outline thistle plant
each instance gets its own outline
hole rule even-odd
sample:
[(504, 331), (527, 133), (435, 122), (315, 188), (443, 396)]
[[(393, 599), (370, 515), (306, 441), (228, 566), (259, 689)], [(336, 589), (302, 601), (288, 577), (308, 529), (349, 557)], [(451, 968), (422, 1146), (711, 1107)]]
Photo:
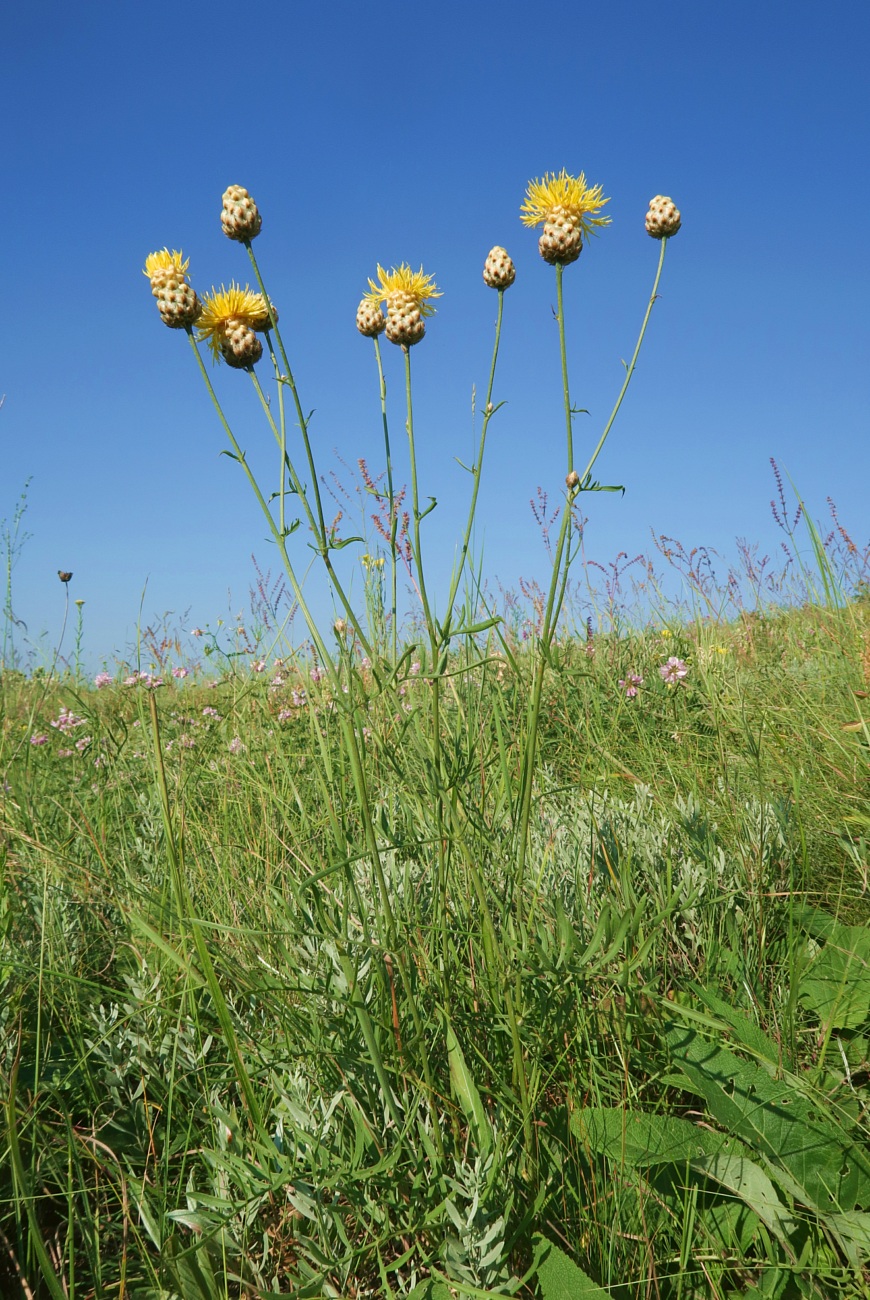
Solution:
[[(220, 221), (227, 238), (245, 247), (254, 277), (254, 288), (234, 280), (199, 299), (188, 278), (189, 260), (168, 248), (149, 256), (144, 267), (165, 325), (184, 332), (228, 440), (229, 454), (241, 467), (263, 513), (328, 687), (354, 792), (359, 844), (352, 825), (335, 822), (335, 870), (343, 872), (348, 901), (334, 942), (347, 989), (356, 988), (349, 906), (368, 946), (382, 953), (396, 1020), (411, 1016), (418, 1077), (433, 1108), (439, 1097), (419, 1009), (419, 978), (397, 919), (395, 885), (387, 862), (400, 835), (385, 814), (369, 727), (363, 725), (369, 702), (355, 659), (360, 654), (374, 691), (394, 720), (411, 710), (415, 723), (383, 737), (383, 759), (407, 786), (423, 789), (415, 853), (432, 867), (429, 911), (419, 919), (435, 937), (437, 960), (426, 974), (449, 1029), (457, 952), (452, 926), (458, 895), (474, 897), (482, 933), (486, 988), (509, 1035), (513, 1082), (519, 1104), (527, 1174), (535, 1167), (534, 1099), (522, 1039), (524, 989), (509, 977), (512, 961), (504, 952), (478, 834), (486, 811), (475, 806), (468, 779), (482, 760), (475, 747), (474, 698), (467, 685), (487, 672), (482, 635), (494, 634), (517, 667), (498, 616), (477, 616), (480, 601), (461, 596), (464, 584), (474, 585), (468, 569), (488, 432), (501, 403), (493, 400), (506, 292), (516, 280), (516, 267), (505, 247), (492, 247), (483, 266), (484, 284), (499, 294), (494, 339), (475, 461), (466, 517), (445, 601), (439, 606), (424, 561), (425, 521), (437, 503), (424, 497), (418, 473), (418, 437), (414, 419), (411, 349), (423, 342), (440, 293), (432, 274), (403, 262), (388, 269), (378, 264), (356, 311), (357, 331), (373, 341), (384, 442), (386, 497), (365, 470), (366, 490), (378, 497), (378, 528), (388, 547), (383, 597), (379, 562), (369, 555), (364, 538), (342, 538), (325, 516), (310, 428), (279, 327), (278, 311), (266, 286), (251, 242), (261, 234), (262, 216), (247, 189), (231, 185), (224, 194)], [(535, 902), (525, 879), (545, 679), (578, 545), (577, 501), (584, 492), (620, 490), (593, 481), (592, 472), (632, 378), (661, 275), (667, 241), (679, 228), (680, 216), (671, 200), (657, 195), (647, 216), (647, 231), (662, 244), (652, 294), (615, 406), (581, 473), (575, 467), (563, 286), (564, 269), (578, 260), (587, 241), (610, 224), (602, 188), (564, 171), (530, 182), (520, 217), (527, 227), (543, 226), (538, 252), (555, 270), (566, 436), (564, 507), (531, 658), (528, 706), (519, 744), (518, 778), (508, 774), (515, 866), (509, 890), (521, 943)], [(246, 374), (277, 448), (276, 485), (270, 492), (258, 481), (224, 413), (205, 360)], [(400, 513), (406, 489), (397, 486), (381, 335), (402, 352), (411, 510)], [(299, 528), (306, 530), (338, 608), (333, 630), (325, 635), (310, 608), (290, 542)], [(419, 600), (426, 649), (414, 664), (414, 705), (404, 698), (413, 645), (400, 654), (398, 586), (399, 563), (406, 565)], [(378, 1080), (390, 1122), (401, 1127), (401, 1110), (368, 1009), (360, 998), (349, 995)], [(357, 543), (366, 573), (364, 609), (355, 607), (334, 565), (334, 552)], [(366, 919), (354, 863), (367, 862), (374, 880), (379, 909)], [(268, 358), (276, 388), (271, 402), (258, 375)], [(441, 1149), (442, 1129), (436, 1124), (432, 1141)]]

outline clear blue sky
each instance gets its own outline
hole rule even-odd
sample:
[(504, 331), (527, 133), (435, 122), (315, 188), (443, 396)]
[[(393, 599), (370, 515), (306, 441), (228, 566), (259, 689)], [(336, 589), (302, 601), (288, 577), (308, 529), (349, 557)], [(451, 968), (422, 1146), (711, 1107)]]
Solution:
[[(868, 279), (870, 6), (865, 2), (761, 4), (757, 0), (582, 3), (420, 2), (230, 5), (224, 1), (36, 3), (8, 7), (2, 20), (3, 203), (0, 518), (11, 515), (25, 480), (32, 477), (25, 526), (32, 534), (14, 574), (14, 606), (33, 640), (57, 636), (64, 604), (57, 568), (74, 570), (70, 596), (85, 599), (86, 650), (96, 664), (133, 640), (144, 586), (143, 619), (174, 610), (173, 621), (191, 628), (246, 606), (254, 553), (264, 570), (276, 563), (239, 468), (219, 454), (224, 440), (183, 337), (162, 327), (140, 267), (154, 248), (183, 248), (198, 290), (249, 275), (246, 254), (219, 230), (220, 195), (229, 182), (248, 186), (265, 217), (257, 252), (276, 304), (324, 473), (362, 455), (379, 468), (382, 443), (372, 347), (354, 329), (355, 308), (377, 263), (422, 265), (444, 291), (423, 343), (413, 350), (422, 487), (440, 503), (423, 527), (435, 585), (448, 574), (470, 483), (453, 458), (472, 459), (471, 385), (486, 385), (496, 299), (480, 276), (490, 246), (505, 244), (519, 268), (506, 299), (503, 352), (495, 397), (508, 403), (492, 425), (478, 531), (486, 572), (506, 585), (546, 573), (546, 559), (528, 503), (539, 484), (556, 496), (565, 476), (553, 276), (517, 215), (528, 179), (563, 167), (605, 187), (613, 223), (564, 274), (573, 399), (592, 413), (578, 422), (578, 452), (595, 441), (618, 389), (653, 280), (658, 247), (642, 230), (649, 197), (670, 194), (683, 212), (634, 384), (597, 470), (627, 493), (588, 498), (587, 554), (601, 561), (649, 549), (649, 528), (732, 554), (739, 535), (776, 549), (768, 457), (778, 458), (821, 518), (829, 493), (858, 541), (868, 541)], [(243, 375), (220, 368), (214, 377), (251, 458), (271, 469), (273, 445)], [(401, 352), (384, 342), (397, 446), (403, 424)], [(314, 606), (326, 611), (319, 574), (310, 586)]]

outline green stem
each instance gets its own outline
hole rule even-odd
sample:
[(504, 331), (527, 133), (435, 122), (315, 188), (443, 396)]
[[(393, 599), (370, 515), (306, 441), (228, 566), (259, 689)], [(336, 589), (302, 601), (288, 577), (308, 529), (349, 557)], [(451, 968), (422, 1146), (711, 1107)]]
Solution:
[(668, 239), (661, 239), (661, 247), (658, 266), (651, 294), (631, 362), (627, 365), (625, 378), (616, 402), (594, 451), (580, 479), (582, 485), (592, 469), (606, 441), (626, 393), (634, 371), (654, 304), (658, 295), (657, 291), (663, 268)]
[[(305, 600), (286, 548), (286, 537), (278, 528), (254, 476), (223, 412), (194, 339), (192, 330), (188, 329), (188, 336), (206, 386), (236, 458), (242, 466), (276, 543), (296, 601), (303, 614), (314, 645), (328, 675), (339, 709), (339, 715), (364, 830), (366, 847), (372, 861), (385, 924), (382, 942), (387, 949), (396, 953), (404, 991), (413, 1018), (423, 1060), (424, 1077), (433, 1100), (436, 1094), (422, 1027), (408, 976), (399, 949), (397, 929), (381, 861), (375, 829), (371, 818), (369, 794), (350, 707), (345, 707), (340, 676)], [(381, 1077), (383, 1067), (373, 1058), (393, 1119), (398, 1122), (385, 1077)], [(362, 1031), (369, 1046), (370, 1033), (359, 1006), (355, 1004)], [(440, 1149), (440, 1134), (436, 1141)]]
[[(442, 653), (447, 648), (442, 645), (428, 599), (422, 555), (418, 480), (413, 415), (410, 352), (409, 347), (404, 347), (407, 409), (407, 428), (411, 470), (413, 533), (413, 554), (418, 586), (430, 643), (430, 679), (432, 694), (432, 746), (438, 868), (438, 886), (437, 895), (440, 901), (440, 922), (442, 945), (442, 974), (446, 975), (449, 949), (449, 937), (447, 923), (447, 865), (444, 829), (444, 790), (440, 708)], [(441, 994), (447, 999), (446, 980)]]
[(458, 564), (452, 581), (447, 603), (447, 615), (448, 625), (452, 623), (452, 611), (469, 550), (471, 533), (475, 515), (482, 473), (482, 465), (489, 422), (495, 412), (492, 403), (492, 394), (500, 340), (503, 312), (504, 289), (499, 288), (498, 293), (498, 310), (493, 351), (477, 460), (472, 468), (474, 483)]
[[(636, 345), (615, 405), (575, 490), (569, 490), (556, 549), (547, 604), (538, 645), (539, 652), (534, 674), (521, 782), (516, 906), (519, 922), (522, 927), (522, 890), (528, 846), (533, 779), (539, 736), (543, 681), (556, 626), (563, 603), (572, 558), (569, 539), (573, 504), (581, 492), (589, 489), (588, 478), (609, 434), (626, 393), (636, 365), (657, 293), (664, 262), (667, 239), (662, 242), (655, 280)], [(562, 292), (562, 265), (557, 263), (556, 270), (559, 329), (563, 379), (563, 391), (569, 442), (569, 475), (572, 469), (571, 412), (567, 372)], [(569, 551), (565, 557), (566, 543)]]
[(567, 445), (567, 474), (573, 470), (573, 414), (570, 401), (569, 390), (564, 319), (563, 292), (563, 272), (564, 268), (562, 263), (556, 263), (557, 315), (559, 330), (561, 362), (566, 423)]
[(315, 508), (312, 513), (306, 494), (302, 492), (306, 510), (312, 523), (312, 529), (317, 543), (316, 548), (321, 557), (333, 588), (341, 604), (347, 619), (353, 627), (363, 651), (373, 661), (373, 671), (377, 674), (377, 668), (369, 641), (346, 594), (331, 560), (329, 538), (324, 516), (318, 476), (308, 432), (308, 421), (302, 409), (298, 392), (277, 322), (277, 318), (266, 288), (250, 241), (246, 239), (245, 244), (259, 288), (268, 309), (272, 333), (278, 345), (284, 372), (277, 377), (278, 386), (285, 384), (290, 388), (307, 461)]
[(395, 501), (390, 440), (386, 402), (386, 384), (379, 343), (379, 338), (376, 334), (373, 340), (379, 378), (379, 391), (381, 406), (385, 445), (390, 527), (391, 589), (391, 634), (392, 648), (391, 667), (395, 669), (398, 659), (397, 576), (398, 557), (397, 550), (397, 540), (398, 520)]

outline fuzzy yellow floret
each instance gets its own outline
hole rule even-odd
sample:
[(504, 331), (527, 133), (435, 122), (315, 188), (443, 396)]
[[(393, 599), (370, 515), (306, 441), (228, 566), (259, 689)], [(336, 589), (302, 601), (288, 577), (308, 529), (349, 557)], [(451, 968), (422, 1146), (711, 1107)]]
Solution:
[(594, 233), (593, 227), (601, 227), (610, 223), (610, 216), (599, 217), (593, 216), (610, 200), (604, 197), (601, 185), (588, 188), (583, 172), (576, 177), (570, 176), (564, 168), (559, 174), (546, 173), (542, 179), (529, 181), (526, 198), (520, 210), (522, 224), (532, 227), (545, 223), (557, 209), (578, 219), (584, 236)]
[(389, 303), (390, 296), (397, 293), (406, 294), (418, 307), (422, 316), (431, 316), (436, 310), (427, 300), (442, 296), (433, 282), (433, 277), (424, 273), (421, 266), (419, 273), (412, 271), (409, 265), (404, 263), (400, 266), (393, 268), (388, 272), (378, 264), (377, 269), (378, 283), (369, 278), (370, 291), (364, 298), (374, 304)]
[(182, 252), (175, 250), (171, 252), (167, 247), (162, 250), (154, 252), (147, 257), (143, 273), (150, 279), (156, 272), (174, 268), (182, 275), (186, 274), (189, 263), (189, 259), (184, 260)]
[(228, 288), (221, 286), (220, 290), (212, 289), (212, 293), (204, 297), (202, 313), (197, 322), (197, 340), (207, 343), (215, 359), (220, 355), (221, 342), (225, 339), (228, 328), (242, 325), (252, 329), (262, 328), (269, 320), (268, 309), (262, 294), (251, 291), (248, 285), (243, 288), (233, 282)]

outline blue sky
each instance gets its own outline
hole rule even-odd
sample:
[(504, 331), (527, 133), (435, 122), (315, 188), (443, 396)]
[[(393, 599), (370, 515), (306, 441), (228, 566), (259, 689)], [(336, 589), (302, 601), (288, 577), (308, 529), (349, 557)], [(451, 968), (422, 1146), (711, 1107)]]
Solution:
[[(517, 215), (528, 179), (564, 167), (605, 188), (613, 223), (564, 274), (572, 398), (592, 414), (577, 421), (577, 458), (596, 441), (622, 380), (652, 283), (659, 248), (642, 230), (649, 197), (668, 193), (683, 212), (633, 386), (597, 470), (627, 494), (588, 497), (587, 555), (602, 562), (648, 550), (651, 529), (734, 556), (737, 536), (777, 549), (768, 458), (776, 456), (821, 519), (830, 493), (859, 543), (868, 540), (868, 210), (870, 7), (860, 4), (632, 3), (409, 3), (233, 6), (221, 0), (136, 5), (94, 0), (78, 7), (39, 2), (10, 9), (3, 21), (4, 243), (0, 264), (6, 315), (0, 379), (0, 518), (9, 517), (28, 477), (27, 542), (14, 573), (13, 606), (43, 658), (60, 630), (64, 593), (55, 571), (73, 569), (70, 597), (84, 599), (85, 650), (94, 665), (126, 649), (144, 622), (172, 610), (171, 623), (190, 628), (247, 607), (254, 555), (264, 571), (277, 563), (239, 468), (232, 463), (184, 337), (162, 327), (141, 270), (146, 254), (165, 245), (184, 250), (197, 289), (250, 276), (245, 251), (220, 233), (220, 194), (230, 182), (247, 186), (265, 217), (257, 252), (280, 318), (323, 473), (383, 457), (372, 345), (354, 330), (355, 308), (377, 263), (422, 265), (444, 292), (423, 343), (412, 351), (422, 488), (440, 502), (423, 526), (435, 592), (446, 582), (470, 484), (454, 458), (472, 459), (471, 387), (486, 385), (497, 297), (480, 278), (488, 248), (503, 243), (517, 263), (517, 284), (508, 292), (496, 399), (507, 403), (491, 425), (476, 541), (486, 573), (506, 586), (547, 573), (546, 556), (528, 503), (539, 485), (556, 497), (565, 475), (554, 278)], [(245, 376), (222, 368), (213, 374), (242, 444), (264, 473), (273, 469), (270, 440)], [(399, 479), (405, 479), (401, 351), (384, 343)], [(330, 609), (319, 574), (307, 588), (321, 617)]]

